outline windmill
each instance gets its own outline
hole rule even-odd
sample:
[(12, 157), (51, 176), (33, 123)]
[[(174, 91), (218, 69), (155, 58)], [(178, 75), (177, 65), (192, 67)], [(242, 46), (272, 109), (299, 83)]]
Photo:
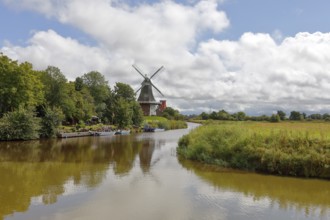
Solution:
[(136, 66), (132, 65), (135, 70), (144, 78), (143, 82), (141, 83), (141, 87), (135, 92), (137, 93), (141, 90), (140, 94), (137, 101), (139, 102), (144, 113), (144, 115), (157, 115), (158, 112), (163, 110), (166, 106), (166, 101), (162, 100), (159, 102), (156, 101), (153, 94), (152, 88), (156, 89), (162, 96), (164, 96), (160, 90), (151, 82), (151, 79), (163, 69), (163, 66), (161, 67), (149, 77), (145, 74), (145, 76)]

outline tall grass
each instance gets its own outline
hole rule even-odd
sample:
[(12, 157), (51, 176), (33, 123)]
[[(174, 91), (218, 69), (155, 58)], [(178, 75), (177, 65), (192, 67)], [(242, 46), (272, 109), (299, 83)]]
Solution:
[(327, 178), (330, 179), (330, 124), (326, 123), (280, 123), (276, 124), (268, 123), (244, 122), (216, 124), (202, 126), (194, 130), (189, 134), (180, 139), (179, 144), (178, 153), (188, 159), (196, 160), (208, 163), (217, 164), (221, 166), (255, 171), (273, 174), (297, 176)]
[(155, 116), (145, 116), (145, 118), (144, 123), (154, 128), (162, 128), (166, 130), (177, 129), (187, 128), (187, 124), (185, 121), (175, 120), (169, 120), (163, 117)]

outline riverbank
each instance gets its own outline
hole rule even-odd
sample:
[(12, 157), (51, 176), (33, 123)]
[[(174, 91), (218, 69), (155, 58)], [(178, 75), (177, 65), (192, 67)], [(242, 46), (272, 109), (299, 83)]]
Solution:
[(184, 158), (212, 164), (216, 164), (220, 166), (278, 175), (321, 178), (330, 179), (330, 123), (292, 123), (288, 122), (276, 123), (235, 122), (215, 124), (201, 126), (179, 140), (178, 154)]

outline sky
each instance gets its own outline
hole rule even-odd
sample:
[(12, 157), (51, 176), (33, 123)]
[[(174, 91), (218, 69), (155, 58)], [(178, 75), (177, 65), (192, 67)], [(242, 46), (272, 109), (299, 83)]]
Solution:
[(150, 76), (161, 66), (166, 67), (151, 80), (160, 89), (164, 97), (154, 90), (157, 99), (166, 99), (168, 105), (186, 114), (196, 114), (224, 109), (229, 112), (243, 111), (251, 115), (274, 114), (278, 109), (288, 113), (293, 110), (309, 113), (330, 113), (330, 16), (328, 12), (330, 1), (324, 0), (311, 1), (306, 0), (187, 0), (36, 0), (0, 0), (0, 52), (14, 60), (21, 62), (28, 61), (38, 70), (43, 70), (50, 66), (57, 66), (70, 81), (91, 71), (97, 71), (104, 74), (111, 87), (117, 82), (128, 83), (134, 90), (138, 90), (143, 79), (132, 67), (133, 63), (144, 73)]

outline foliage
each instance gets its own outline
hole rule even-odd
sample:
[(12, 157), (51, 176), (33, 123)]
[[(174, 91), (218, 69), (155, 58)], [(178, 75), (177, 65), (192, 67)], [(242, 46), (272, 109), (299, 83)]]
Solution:
[(184, 118), (184, 116), (180, 114), (178, 110), (174, 109), (171, 107), (166, 107), (163, 111), (161, 115), (166, 118), (170, 120), (183, 120)]
[(284, 121), (286, 118), (286, 113), (280, 110), (279, 111), (278, 109), (277, 114), (280, 118), (281, 121)]
[(133, 125), (136, 126), (140, 126), (143, 120), (143, 113), (141, 108), (139, 104), (135, 99), (134, 90), (127, 84), (117, 82), (114, 88), (114, 92), (110, 98), (108, 99), (107, 104), (106, 114), (109, 119), (120, 128), (129, 127)]
[(59, 68), (52, 66), (48, 66), (46, 70), (42, 73), (42, 81), (45, 86), (45, 96), (46, 100), (51, 107), (59, 107), (63, 108), (65, 104), (66, 100), (70, 98), (67, 93), (67, 89), (66, 86), (67, 80), (66, 78), (60, 70)]
[(291, 120), (297, 120), (295, 121), (303, 120), (303, 116), (300, 112), (296, 111), (291, 111), (289, 118)]
[(121, 97), (128, 101), (134, 101), (135, 99), (135, 93), (133, 89), (128, 84), (117, 82), (114, 87), (114, 92), (116, 97)]
[(159, 116), (145, 116), (144, 119), (144, 125), (147, 126), (154, 128), (162, 128), (166, 130), (177, 129), (187, 128), (187, 123), (183, 121), (177, 120), (168, 120), (167, 118)]
[(119, 128), (125, 128), (130, 126), (131, 124), (132, 126), (132, 118), (133, 112), (130, 104), (128, 101), (121, 97), (120, 96), (116, 103), (117, 105), (117, 107), (115, 113), (116, 117), (115, 118), (115, 124), (117, 124)]
[(311, 177), (330, 178), (330, 125), (326, 123), (278, 123), (274, 124), (268, 123), (255, 123), (249, 122), (237, 123), (225, 123), (202, 126), (194, 130), (189, 134), (180, 139), (179, 144), (178, 153), (186, 158), (233, 168), (252, 170), (267, 173), (283, 175)]
[(35, 107), (41, 104), (44, 100), (43, 84), (40, 79), (38, 72), (33, 70), (31, 64), (26, 62), (19, 64), (15, 61), (10, 60), (7, 56), (0, 54), (0, 116), (7, 112), (17, 110), (19, 106), (28, 107)]
[(50, 138), (55, 137), (58, 131), (58, 127), (60, 126), (62, 121), (64, 118), (64, 116), (62, 110), (58, 108), (54, 107), (53, 109), (49, 107), (45, 107), (47, 108), (44, 108), (42, 117), (41, 118), (41, 123), (40, 136), (44, 138)]
[(83, 82), (83, 83), (89, 90), (91, 95), (94, 99), (96, 105), (98, 105), (104, 102), (108, 97), (111, 91), (111, 90), (108, 84), (108, 81), (106, 81), (104, 75), (96, 71), (91, 71), (91, 72), (84, 74), (81, 78)]
[(40, 119), (36, 117), (33, 111), (29, 109), (27, 110), (21, 107), (16, 110), (12, 112), (8, 112), (4, 114), (4, 115), (0, 120), (0, 140), (26, 140), (35, 139), (39, 138), (40, 123)]
[(270, 119), (271, 122), (280, 122), (281, 120), (279, 114), (273, 114)]
[(135, 101), (131, 104), (131, 105), (133, 113), (132, 118), (132, 124), (135, 126), (140, 126), (143, 122), (144, 118), (143, 117), (143, 112), (139, 103)]

